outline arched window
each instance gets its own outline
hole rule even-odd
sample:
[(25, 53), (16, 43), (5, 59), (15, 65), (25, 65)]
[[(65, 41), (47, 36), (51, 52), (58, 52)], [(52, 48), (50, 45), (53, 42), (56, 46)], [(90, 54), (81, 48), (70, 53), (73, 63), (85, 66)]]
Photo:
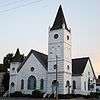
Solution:
[(69, 40), (69, 36), (67, 34), (67, 40)]
[(70, 82), (68, 80), (66, 83), (66, 86), (70, 86)]
[(24, 80), (22, 78), (21, 83), (21, 89), (24, 89)]
[(40, 89), (43, 90), (44, 88), (44, 80), (42, 78), (40, 81)]
[(77, 81), (73, 80), (73, 89), (76, 89), (76, 82)]
[(28, 79), (28, 88), (29, 90), (33, 90), (36, 89), (36, 78), (34, 76), (30, 76)]
[(86, 90), (86, 82), (84, 82), (84, 90)]
[(90, 77), (88, 80), (88, 90), (90, 90)]

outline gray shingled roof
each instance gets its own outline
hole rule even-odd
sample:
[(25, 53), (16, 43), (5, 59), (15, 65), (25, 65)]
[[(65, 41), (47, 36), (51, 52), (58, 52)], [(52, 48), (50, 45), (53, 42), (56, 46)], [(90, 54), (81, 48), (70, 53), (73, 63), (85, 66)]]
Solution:
[(34, 50), (31, 50), (30, 52), (25, 59), (18, 68), (17, 71), (18, 73), (23, 66), (27, 60), (30, 56), (32, 54), (37, 58), (47, 71), (47, 67), (48, 63), (47, 62), (48, 56), (42, 53), (38, 52)]
[(89, 59), (89, 57), (84, 57), (86, 58), (80, 58), (72, 59), (72, 75), (82, 75), (83, 72)]
[(93, 72), (95, 79), (96, 79), (95, 73), (93, 69), (93, 67), (91, 61), (89, 57), (83, 57), (85, 58), (80, 58), (72, 59), (72, 75), (74, 76), (78, 76), (82, 75), (85, 69), (86, 65), (89, 60), (91, 67), (91, 68)]
[(61, 29), (63, 24), (65, 24), (65, 29), (69, 31), (70, 33), (70, 31), (67, 26), (63, 12), (61, 5), (60, 6), (57, 13), (54, 23), (51, 29), (50, 30), (50, 31), (58, 29)]

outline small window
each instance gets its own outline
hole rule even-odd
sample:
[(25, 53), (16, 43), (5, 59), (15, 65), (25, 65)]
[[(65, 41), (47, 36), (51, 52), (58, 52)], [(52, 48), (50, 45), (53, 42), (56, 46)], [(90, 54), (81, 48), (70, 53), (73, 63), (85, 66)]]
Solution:
[(34, 71), (34, 67), (31, 67), (31, 71), (33, 72)]
[(67, 40), (69, 40), (69, 36), (67, 34)]
[(73, 80), (73, 89), (76, 89), (76, 82), (77, 81)]
[(12, 70), (14, 71), (15, 69), (13, 66)]
[(40, 81), (40, 89), (43, 90), (44, 88), (44, 80), (42, 78)]
[(69, 87), (70, 86), (70, 82), (68, 80), (66, 83), (66, 88), (68, 86)]
[(13, 88), (15, 84), (14, 83), (13, 81), (11, 84), (11, 85)]
[(21, 89), (24, 89), (24, 80), (22, 78), (21, 83)]
[(68, 64), (67, 67), (68, 71), (70, 67), (69, 66)]
[(86, 82), (84, 82), (84, 90), (86, 90)]
[(88, 82), (88, 90), (90, 90), (90, 87), (91, 81), (89, 77)]

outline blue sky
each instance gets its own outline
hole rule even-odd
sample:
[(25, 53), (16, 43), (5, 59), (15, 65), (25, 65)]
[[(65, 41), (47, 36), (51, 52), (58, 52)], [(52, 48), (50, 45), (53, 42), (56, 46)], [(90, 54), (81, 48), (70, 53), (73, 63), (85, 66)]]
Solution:
[[(47, 53), (48, 45), (48, 27), (51, 26), (54, 21), (59, 5), (62, 4), (62, 8), (63, 8), (67, 24), (71, 27), (72, 31), (72, 52), (73, 58), (76, 57), (81, 57), (88, 56), (91, 58), (93, 66), (95, 70), (95, 72), (100, 73), (100, 66), (99, 68), (100, 62), (99, 63), (100, 55), (100, 27), (99, 29), (100, 23), (100, 0), (41, 0), (41, 2), (35, 2), (40, 0), (0, 0), (0, 49), (0, 62), (2, 62), (3, 57), (7, 55), (5, 54), (11, 53), (15, 53), (16, 49), (16, 48), (20, 48), (21, 53), (23, 53), (26, 55), (29, 53), (30, 49), (34, 49), (39, 51), (42, 52)], [(21, 8), (19, 8), (15, 9), (13, 8), (19, 7)], [(7, 11), (8, 9), (13, 9), (11, 10)], [(30, 4), (26, 6), (25, 6), (26, 4)], [(24, 6), (25, 7), (23, 7), (20, 6)]]

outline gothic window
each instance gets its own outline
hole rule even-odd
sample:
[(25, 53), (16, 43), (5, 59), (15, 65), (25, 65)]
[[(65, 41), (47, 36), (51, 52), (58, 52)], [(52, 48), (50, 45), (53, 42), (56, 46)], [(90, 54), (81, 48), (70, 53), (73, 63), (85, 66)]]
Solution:
[(76, 89), (76, 82), (77, 81), (73, 80), (73, 89)]
[(14, 83), (13, 81), (11, 84), (11, 85), (13, 88), (15, 84)]
[(31, 90), (32, 90), (36, 89), (36, 80), (35, 76), (30, 76), (28, 79), (28, 89)]
[(54, 39), (57, 39), (58, 38), (58, 34), (55, 34), (54, 37)]
[(84, 90), (86, 90), (86, 82), (84, 82)]
[(67, 69), (69, 70), (69, 65), (67, 65)]
[(70, 86), (70, 82), (68, 80), (66, 83), (66, 87), (69, 86)]
[(40, 89), (43, 90), (44, 88), (44, 80), (42, 78), (40, 81)]
[(90, 90), (90, 77), (88, 80), (88, 90)]
[(22, 78), (21, 83), (21, 89), (24, 89), (24, 80)]
[(31, 71), (33, 72), (34, 71), (34, 67), (31, 67)]
[(67, 34), (67, 40), (69, 40), (69, 36)]

